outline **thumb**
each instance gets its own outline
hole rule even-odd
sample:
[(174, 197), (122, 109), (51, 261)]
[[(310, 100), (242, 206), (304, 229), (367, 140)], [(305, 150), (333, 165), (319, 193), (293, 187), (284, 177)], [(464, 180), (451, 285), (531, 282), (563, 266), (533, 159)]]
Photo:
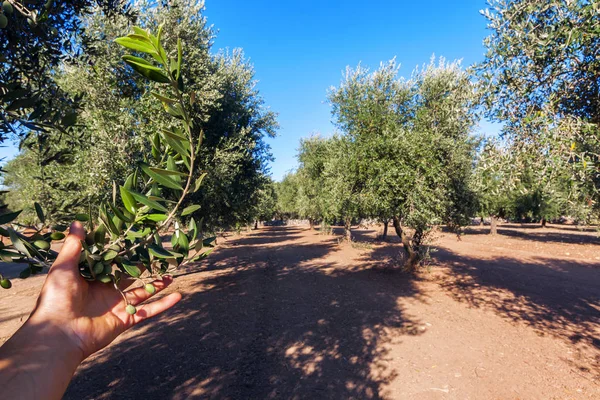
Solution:
[(85, 240), (86, 231), (80, 222), (75, 221), (71, 225), (69, 233), (57, 258), (51, 268), (49, 275), (61, 273), (59, 275), (68, 274), (79, 277), (78, 267), (81, 250), (81, 240)]

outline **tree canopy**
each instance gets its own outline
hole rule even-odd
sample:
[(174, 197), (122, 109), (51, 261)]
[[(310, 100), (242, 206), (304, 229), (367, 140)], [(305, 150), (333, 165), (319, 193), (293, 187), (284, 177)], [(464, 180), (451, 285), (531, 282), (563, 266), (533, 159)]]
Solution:
[[(76, 126), (71, 127), (73, 142), (54, 135), (52, 143), (56, 153), (65, 154), (62, 159), (48, 161), (43, 157), (49, 142), (40, 147), (35, 133), (23, 142), (24, 152), (7, 165), (5, 183), (12, 191), (6, 196), (12, 208), (25, 208), (24, 217), (34, 218), (32, 204), (36, 201), (45, 204), (54, 216), (86, 210), (110, 197), (113, 183), (122, 184), (128, 171), (139, 162), (161, 156), (162, 149), (150, 146), (145, 137), (159, 135), (162, 123), (161, 106), (156, 103), (149, 84), (130, 67), (122, 64), (119, 48), (112, 40), (131, 28), (129, 17), (108, 15), (98, 10), (82, 20), (84, 31), (79, 40), (89, 48), (88, 58), (64, 64), (55, 80), (67, 94), (85, 93)], [(132, 7), (139, 15), (138, 24), (156, 30), (160, 21), (164, 22), (163, 39), (167, 46), (174, 46), (180, 38), (183, 53), (189, 61), (182, 69), (182, 75), (194, 97), (193, 113), (193, 133), (196, 137), (203, 136), (203, 144), (198, 153), (195, 173), (210, 172), (204, 179), (203, 189), (188, 196), (186, 205), (196, 204), (201, 206), (204, 226), (210, 228), (231, 226), (237, 223), (249, 223), (254, 219), (258, 192), (267, 186), (267, 162), (271, 159), (270, 150), (263, 138), (274, 136), (277, 126), (274, 113), (267, 109), (255, 86), (252, 67), (245, 59), (241, 51), (211, 53), (213, 32), (202, 15), (203, 2), (177, 1), (169, 6), (135, 3)]]

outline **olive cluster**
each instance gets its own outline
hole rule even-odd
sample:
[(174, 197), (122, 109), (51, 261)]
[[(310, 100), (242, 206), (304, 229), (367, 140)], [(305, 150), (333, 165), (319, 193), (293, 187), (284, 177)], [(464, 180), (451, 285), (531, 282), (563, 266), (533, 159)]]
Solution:
[(5, 28), (7, 27), (8, 23), (8, 16), (12, 15), (14, 10), (12, 5), (9, 1), (5, 0), (2, 4), (2, 12), (0, 15), (0, 28), (4, 29)]
[[(27, 18), (27, 24), (32, 28), (38, 27), (39, 23), (44, 22), (48, 17), (48, 13), (53, 4), (53, 0), (47, 0), (44, 6), (44, 11), (40, 14), (35, 10), (29, 10), (22, 5), (13, 0), (12, 2), (8, 0), (4, 0), (2, 4), (2, 11), (0, 14), (0, 29), (4, 29), (8, 27), (9, 22), (9, 18), (14, 12), (15, 6), (23, 16)], [(58, 35), (58, 30), (54, 27), (50, 27), (49, 32), (53, 35)]]

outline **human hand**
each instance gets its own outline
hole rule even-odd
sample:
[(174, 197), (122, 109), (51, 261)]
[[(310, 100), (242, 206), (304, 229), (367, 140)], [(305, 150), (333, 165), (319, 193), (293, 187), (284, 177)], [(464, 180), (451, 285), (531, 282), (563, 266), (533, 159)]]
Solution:
[[(61, 328), (81, 352), (83, 359), (109, 344), (119, 335), (136, 324), (162, 312), (176, 304), (181, 298), (180, 293), (174, 293), (156, 302), (139, 307), (134, 315), (128, 314), (125, 309), (126, 304), (118, 291), (112, 285), (98, 282), (88, 282), (80, 276), (78, 266), (81, 248), (80, 241), (85, 239), (85, 230), (79, 222), (73, 222), (70, 232), (58, 257), (50, 270), (39, 297), (38, 302), (30, 318), (31, 323), (49, 322)], [(135, 307), (152, 296), (142, 286), (125, 292), (128, 302)], [(162, 281), (153, 282), (157, 294), (172, 282), (172, 277), (164, 277)], [(131, 283), (130, 279), (121, 283), (122, 289)]]
[[(25, 324), (0, 349), (0, 384), (5, 394), (12, 393), (19, 396), (13, 398), (61, 398), (77, 366), (90, 355), (108, 345), (119, 335), (139, 322), (163, 312), (177, 303), (181, 298), (180, 293), (173, 293), (155, 302), (137, 307), (137, 312), (133, 315), (128, 314), (121, 294), (111, 285), (98, 282), (88, 282), (80, 276), (78, 266), (81, 249), (80, 241), (85, 239), (85, 231), (80, 223), (74, 222), (57, 259), (50, 269), (34, 310)], [(142, 287), (125, 291), (128, 302), (136, 306), (153, 296)], [(167, 287), (173, 280), (169, 277), (165, 277), (160, 281), (153, 282), (157, 293)], [(130, 281), (124, 282), (120, 285), (129, 285)]]

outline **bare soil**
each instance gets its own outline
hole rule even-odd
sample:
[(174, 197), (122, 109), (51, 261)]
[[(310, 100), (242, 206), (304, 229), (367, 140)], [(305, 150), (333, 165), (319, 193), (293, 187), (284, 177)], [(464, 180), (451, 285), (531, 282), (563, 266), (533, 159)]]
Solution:
[[(278, 399), (600, 399), (600, 240), (596, 233), (558, 225), (543, 229), (533, 225), (502, 225), (496, 238), (486, 234), (489, 227), (473, 227), (459, 240), (450, 233), (439, 233), (431, 267), (416, 276), (403, 273), (398, 265), (402, 247), (391, 234), (386, 242), (377, 241), (378, 229), (355, 231), (355, 244), (338, 244), (338, 236), (326, 236), (302, 226), (261, 228), (257, 231), (220, 239), (218, 249), (202, 264), (181, 274), (167, 291), (181, 290), (185, 298), (161, 317), (132, 329), (104, 350), (89, 358), (79, 369), (65, 397), (69, 399)], [(0, 337), (8, 338), (28, 316), (44, 276), (14, 281), (13, 291), (0, 291)]]

